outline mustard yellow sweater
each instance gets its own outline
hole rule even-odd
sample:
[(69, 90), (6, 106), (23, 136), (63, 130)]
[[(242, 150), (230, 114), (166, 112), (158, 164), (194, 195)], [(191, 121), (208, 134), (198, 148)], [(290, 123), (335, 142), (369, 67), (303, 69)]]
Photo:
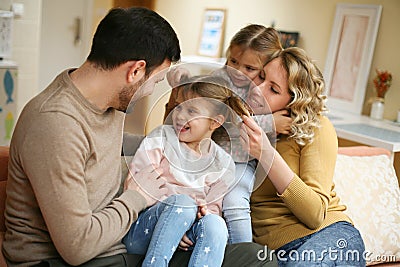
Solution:
[(264, 244), (272, 249), (276, 249), (296, 239), (313, 233), (338, 221), (344, 221), (353, 222), (342, 212), (347, 208), (339, 203), (339, 199), (334, 190), (333, 177), (337, 152), (337, 136), (334, 128), (326, 117), (321, 117), (321, 127), (316, 130), (314, 141), (303, 146), (299, 145), (292, 139), (282, 138), (277, 144), (277, 150), (281, 155), (295, 174), (293, 179), (282, 195), (277, 194), (276, 190), (268, 178), (265, 179), (252, 195), (251, 200), (252, 219), (254, 239), (257, 243)]

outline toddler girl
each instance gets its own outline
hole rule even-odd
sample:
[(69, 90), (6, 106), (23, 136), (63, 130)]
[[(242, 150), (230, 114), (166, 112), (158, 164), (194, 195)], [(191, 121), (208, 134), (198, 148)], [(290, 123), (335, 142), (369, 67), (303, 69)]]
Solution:
[(215, 143), (211, 138), (212, 133), (228, 119), (232, 121), (235, 112), (239, 115), (248, 114), (247, 109), (238, 97), (234, 95), (226, 86), (226, 81), (220, 77), (203, 76), (194, 78), (192, 82), (182, 88), (183, 102), (172, 111), (172, 125), (163, 125), (155, 129), (143, 140), (130, 165), (130, 170), (133, 177), (141, 169), (151, 164), (156, 168), (162, 167), (163, 171), (162, 179), (166, 181), (165, 186), (168, 192), (165, 199), (160, 199), (158, 203), (140, 213), (138, 218), (123, 240), (129, 253), (146, 255), (142, 266), (167, 266), (176, 249), (193, 250), (188, 266), (221, 266), (228, 237), (226, 225), (221, 216), (222, 212), (222, 199), (225, 193), (229, 191), (235, 182), (234, 173), (234, 163), (230, 155)]

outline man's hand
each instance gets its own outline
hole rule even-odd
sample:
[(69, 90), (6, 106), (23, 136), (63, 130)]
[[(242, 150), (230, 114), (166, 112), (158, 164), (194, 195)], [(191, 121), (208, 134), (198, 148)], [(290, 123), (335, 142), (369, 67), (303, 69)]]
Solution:
[(192, 76), (191, 75), (188, 69), (181, 67), (176, 67), (169, 70), (166, 75), (167, 79), (168, 82), (171, 87), (174, 88), (178, 86), (182, 85), (183, 80), (187, 79)]
[(125, 181), (124, 186), (124, 190), (134, 190), (140, 193), (146, 200), (148, 206), (154, 205), (154, 204), (165, 196), (168, 190), (164, 187), (165, 185), (165, 180), (160, 177), (163, 171), (161, 168), (155, 168), (151, 164), (145, 168), (140, 171), (141, 172), (136, 173), (134, 177), (129, 173)]
[(179, 249), (186, 251), (187, 251), (190, 246), (193, 246), (193, 242), (188, 238), (186, 234), (185, 233), (181, 240), (179, 244)]

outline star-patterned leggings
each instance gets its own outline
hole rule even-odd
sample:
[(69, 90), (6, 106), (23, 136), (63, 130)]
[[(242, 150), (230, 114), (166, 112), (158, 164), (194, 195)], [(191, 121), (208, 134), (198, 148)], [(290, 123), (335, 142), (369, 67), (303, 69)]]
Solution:
[(225, 247), (227, 243), (228, 235), (227, 228), (224, 220), (219, 215), (209, 214), (199, 219), (196, 218), (197, 214), (197, 206), (194, 200), (190, 197), (186, 195), (172, 195), (165, 200), (141, 212), (137, 220), (131, 227), (123, 241), (127, 248), (128, 253), (146, 255), (142, 266), (167, 266), (178, 246), (180, 241), (185, 233), (194, 244), (192, 248), (193, 251), (188, 266), (221, 266), (223, 261)]

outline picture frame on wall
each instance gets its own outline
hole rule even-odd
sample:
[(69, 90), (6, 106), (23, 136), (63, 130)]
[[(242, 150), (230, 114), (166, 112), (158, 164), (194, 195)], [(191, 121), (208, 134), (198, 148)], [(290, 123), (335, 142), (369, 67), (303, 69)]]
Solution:
[(336, 5), (336, 12), (330, 39), (324, 72), (324, 76), (326, 87), (326, 94), (328, 98), (327, 105), (329, 109), (336, 109), (356, 114), (360, 114), (363, 106), (365, 94), (379, 26), (382, 6), (378, 5), (346, 4), (341, 4)]
[(200, 34), (200, 38), (198, 46), (198, 55), (210, 57), (217, 58), (221, 57), (223, 42), (225, 28), (226, 14), (226, 9), (206, 9), (203, 15), (202, 26)]
[(283, 47), (284, 48), (293, 47), (298, 45), (299, 33), (300, 32), (298, 32), (279, 31), (278, 31), (280, 35), (280, 40)]

